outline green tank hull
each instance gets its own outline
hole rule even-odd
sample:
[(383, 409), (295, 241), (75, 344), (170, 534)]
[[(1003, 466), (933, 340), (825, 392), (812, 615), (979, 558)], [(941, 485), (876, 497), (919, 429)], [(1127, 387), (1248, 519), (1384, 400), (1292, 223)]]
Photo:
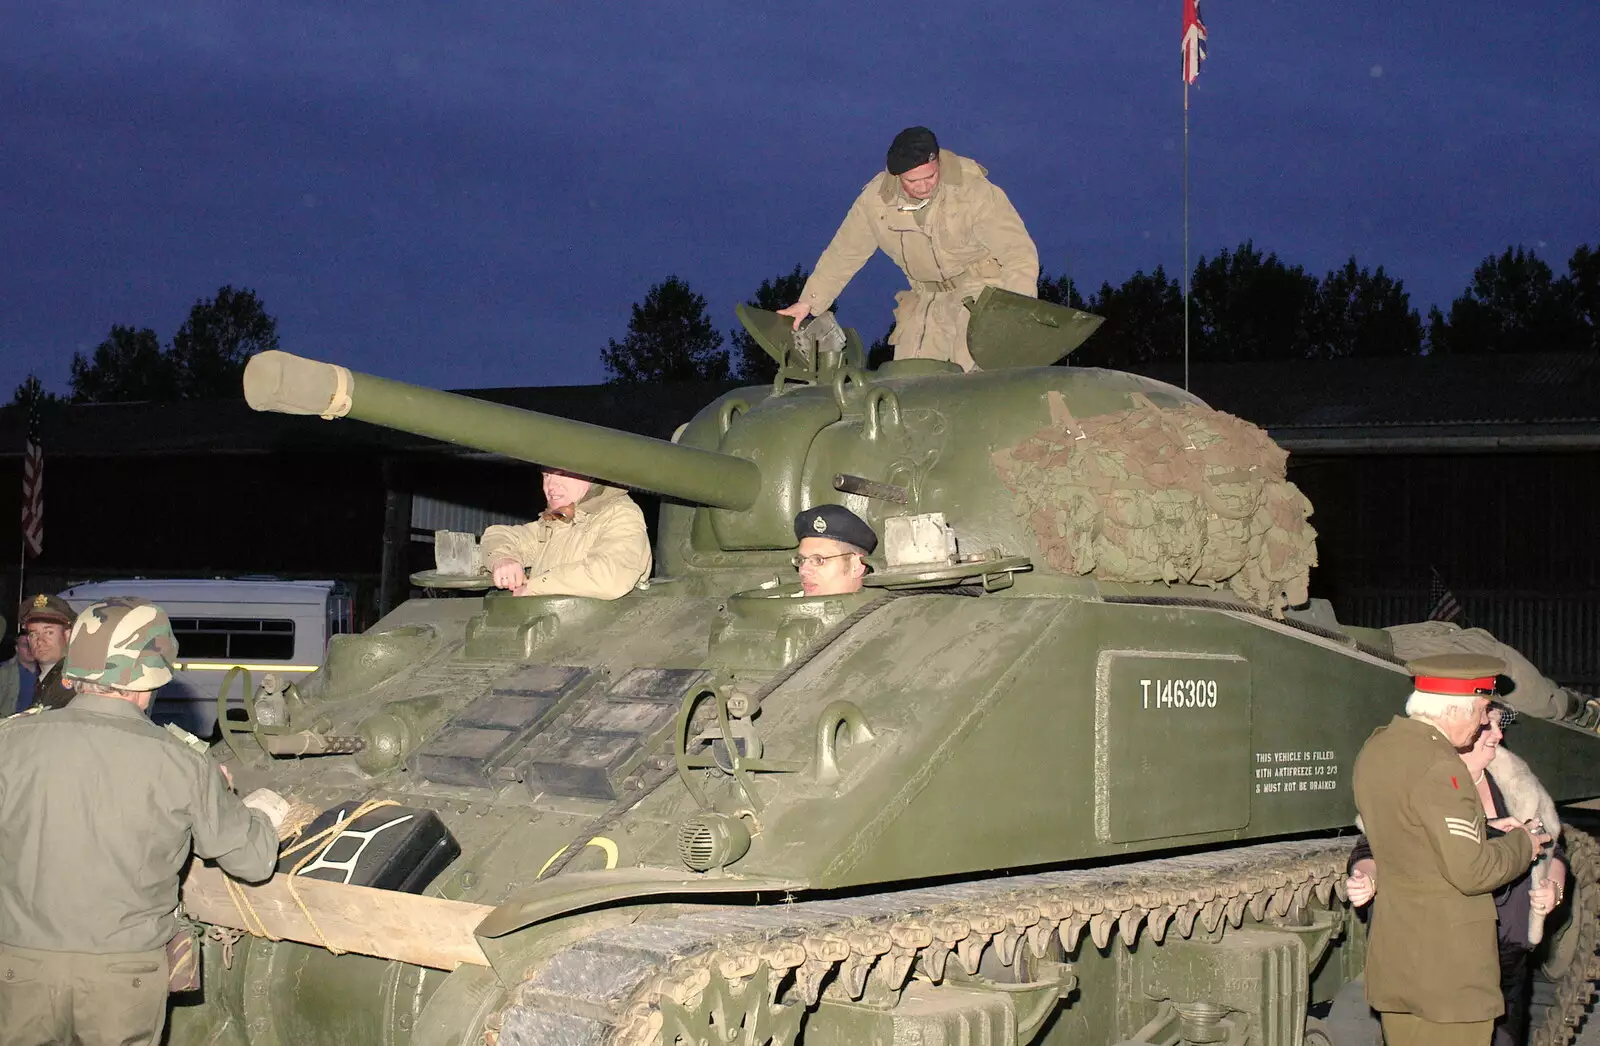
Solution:
[[(924, 366), (861, 372), (845, 353), (787, 363), (773, 389), (742, 389), (708, 406), (669, 443), (590, 428), (285, 358), (252, 361), (246, 392), (256, 406), (369, 420), (668, 494), (655, 549), (658, 578), (617, 601), (491, 594), (408, 601), (364, 636), (337, 637), (326, 665), (289, 703), (290, 722), (228, 738), (250, 764), (241, 785), (267, 784), (316, 807), (381, 798), (437, 812), (463, 851), (426, 893), (485, 907), (474, 937), (486, 963), (449, 971), (258, 937), (206, 942), (204, 1000), (173, 1007), (173, 1043), (539, 1044), (1238, 1043), (1290, 1046), (1331, 1031), (1306, 1015), (1361, 973), (1365, 931), (1341, 897), (1354, 817), (1349, 768), (1366, 736), (1400, 709), (1410, 687), (1382, 632), (1345, 628), (1238, 596), (1219, 580), (1117, 581), (1107, 546), (1091, 572), (1060, 569), (997, 459), (1049, 426), (1094, 437), (1097, 421), (1133, 408), (1182, 412), (1198, 401), (1158, 382), (1101, 370), (1019, 366), (963, 376)], [(868, 587), (853, 595), (805, 598), (790, 584), (794, 512), (823, 500), (847, 504), (885, 533), (892, 519), (940, 513), (961, 541), (956, 555), (918, 560), (889, 540)], [(1568, 832), (1577, 883), (1551, 971), (1559, 998), (1541, 1015), (1542, 1044), (1564, 1041), (1563, 1019), (1584, 1005), (1600, 907), (1600, 865), (1587, 835)], [(1571, 722), (1524, 720), (1516, 744), (1560, 799), (1600, 795), (1595, 734)], [(316, 757), (267, 757), (274, 737), (340, 739)]]

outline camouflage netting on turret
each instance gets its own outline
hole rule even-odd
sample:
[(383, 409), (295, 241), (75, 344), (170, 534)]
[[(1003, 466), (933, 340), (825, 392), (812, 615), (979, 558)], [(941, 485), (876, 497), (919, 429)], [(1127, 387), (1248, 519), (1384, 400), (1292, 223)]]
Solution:
[(1392, 639), (1395, 655), (1405, 661), (1446, 653), (1477, 653), (1499, 658), (1507, 664), (1506, 674), (1514, 684), (1511, 692), (1503, 697), (1506, 703), (1521, 712), (1535, 717), (1555, 719), (1564, 718), (1584, 705), (1583, 696), (1552, 681), (1516, 649), (1502, 642), (1483, 628), (1464, 628), (1445, 621), (1424, 621), (1387, 627), (1386, 631)]
[(1061, 572), (1127, 582), (1180, 582), (1231, 588), (1238, 596), (1275, 613), (1306, 601), (1310, 568), (1316, 564), (1315, 531), (1308, 521), (1313, 508), (1297, 487), (1285, 479), (1286, 453), (1258, 427), (1225, 413), (1191, 403), (1165, 410), (1136, 392), (1133, 408), (1077, 421), (1057, 392), (1048, 395), (1052, 424), (992, 457), (1001, 479), (1016, 497), (1016, 512), (1029, 522), (1044, 560)]

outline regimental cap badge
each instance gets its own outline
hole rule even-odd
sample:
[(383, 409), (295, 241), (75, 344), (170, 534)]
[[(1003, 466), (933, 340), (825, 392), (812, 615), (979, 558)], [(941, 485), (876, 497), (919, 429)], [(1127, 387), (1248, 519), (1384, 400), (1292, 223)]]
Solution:
[(33, 608), (38, 609), (43, 609), (49, 605), (49, 597), (45, 594), (40, 594), (35, 597), (32, 603)]
[(819, 514), (814, 516), (812, 524), (812, 529), (819, 534), (824, 534), (827, 530), (827, 524), (825, 519)]

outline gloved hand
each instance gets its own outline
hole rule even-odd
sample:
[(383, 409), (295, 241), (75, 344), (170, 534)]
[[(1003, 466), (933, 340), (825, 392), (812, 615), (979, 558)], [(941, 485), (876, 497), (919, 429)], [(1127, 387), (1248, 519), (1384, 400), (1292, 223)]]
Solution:
[(286, 799), (276, 792), (266, 788), (259, 788), (242, 799), (245, 806), (261, 811), (267, 815), (275, 830), (281, 827), (289, 812), (290, 804)]

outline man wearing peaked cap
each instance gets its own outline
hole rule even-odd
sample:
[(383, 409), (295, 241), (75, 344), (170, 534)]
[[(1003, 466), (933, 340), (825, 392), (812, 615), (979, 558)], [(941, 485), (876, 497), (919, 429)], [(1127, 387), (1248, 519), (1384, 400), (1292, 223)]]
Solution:
[(283, 801), (269, 792), (242, 801), (232, 793), (223, 769), (145, 716), (155, 690), (170, 679), (178, 647), (165, 611), (140, 599), (114, 599), (89, 606), (73, 625), (63, 673), (79, 694), (69, 706), (0, 721), (0, 904), (0, 1046), (54, 1042), (155, 1044), (165, 1023), (169, 971), (167, 945), (179, 939), (176, 921), (180, 871), (191, 853), (216, 861), (227, 873), (254, 882), (271, 876), (277, 856), (277, 832), (268, 808)]
[(1356, 803), (1384, 883), (1374, 899), (1366, 973), (1367, 1001), (1381, 1016), (1387, 1046), (1488, 1046), (1496, 1017), (1503, 1013), (1493, 890), (1521, 875), (1551, 840), (1538, 823), (1497, 822), (1508, 834), (1488, 840), (1482, 803), (1460, 751), (1469, 748), (1487, 721), (1487, 709), (1505, 665), (1496, 658), (1473, 654), (1447, 654), (1410, 662), (1414, 688), (1402, 715), (1373, 733), (1354, 762), (1353, 781)]
[(794, 528), (799, 548), (792, 561), (798, 570), (803, 594), (807, 596), (851, 594), (860, 590), (867, 571), (865, 557), (877, 548), (878, 539), (870, 526), (858, 516), (838, 504), (825, 504), (804, 510), (795, 517)]
[(34, 687), (31, 693), (19, 696), (17, 711), (22, 711), (35, 704), (48, 708), (60, 708), (73, 700), (73, 692), (63, 678), (64, 655), (67, 647), (68, 639), (76, 614), (66, 601), (55, 595), (37, 594), (28, 600), (19, 621), (19, 630), (28, 636), (31, 655), (37, 663)]

